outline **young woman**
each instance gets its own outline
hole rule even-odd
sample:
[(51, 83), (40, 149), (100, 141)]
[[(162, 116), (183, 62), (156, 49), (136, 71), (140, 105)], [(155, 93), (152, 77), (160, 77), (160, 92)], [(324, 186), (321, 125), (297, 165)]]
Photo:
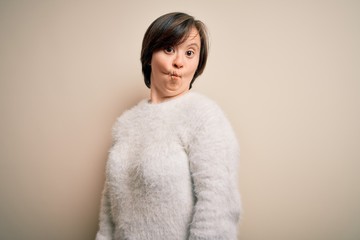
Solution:
[(236, 239), (238, 222), (240, 213), (240, 199), (237, 187), (237, 165), (239, 154), (237, 141), (231, 126), (221, 110), (214, 102), (199, 94), (190, 92), (193, 82), (205, 69), (208, 51), (208, 39), (205, 24), (184, 13), (169, 13), (158, 18), (149, 27), (144, 36), (141, 54), (142, 70), (146, 86), (150, 89), (150, 98), (142, 101), (119, 117), (113, 128), (114, 142), (109, 154), (106, 169), (106, 179), (102, 199), (99, 228), (96, 239), (137, 240)]

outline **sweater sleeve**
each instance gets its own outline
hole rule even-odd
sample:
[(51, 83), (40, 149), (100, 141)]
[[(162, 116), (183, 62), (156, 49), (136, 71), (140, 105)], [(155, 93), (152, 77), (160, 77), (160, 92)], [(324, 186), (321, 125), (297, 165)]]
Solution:
[(113, 231), (114, 225), (112, 221), (111, 210), (111, 209), (108, 192), (108, 187), (106, 182), (104, 188), (102, 195), (100, 211), (99, 218), (99, 229), (96, 235), (96, 240), (112, 240), (113, 238)]
[(210, 108), (212, 109), (202, 110), (203, 114), (200, 120), (201, 125), (194, 133), (194, 137), (189, 147), (189, 155), (190, 167), (193, 183), (193, 188), (196, 199), (192, 222), (190, 226), (190, 233), (189, 240), (221, 240), (219, 239), (234, 240), (237, 238), (237, 226), (240, 214), (240, 197), (237, 186), (237, 169), (239, 152), (236, 138), (232, 128), (222, 112), (219, 108)]

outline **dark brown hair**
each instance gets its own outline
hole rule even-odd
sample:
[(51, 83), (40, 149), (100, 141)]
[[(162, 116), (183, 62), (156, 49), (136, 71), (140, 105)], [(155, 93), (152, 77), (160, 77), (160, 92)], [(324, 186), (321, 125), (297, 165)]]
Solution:
[(206, 26), (202, 22), (187, 14), (179, 12), (172, 12), (159, 17), (150, 25), (145, 33), (142, 44), (141, 54), (142, 72), (144, 76), (144, 81), (147, 87), (150, 88), (151, 82), (150, 78), (151, 74), (151, 65), (150, 65), (153, 53), (158, 50), (171, 46), (175, 46), (180, 44), (186, 40), (192, 28), (195, 27), (199, 33), (201, 45), (200, 48), (200, 56), (198, 66), (189, 87), (190, 90), (193, 83), (198, 76), (201, 75), (205, 67), (207, 59), (209, 46)]

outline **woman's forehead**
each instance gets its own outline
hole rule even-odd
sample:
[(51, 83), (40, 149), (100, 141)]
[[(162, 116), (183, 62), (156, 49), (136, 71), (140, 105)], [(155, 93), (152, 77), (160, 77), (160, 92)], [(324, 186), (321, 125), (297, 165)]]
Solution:
[(200, 35), (198, 31), (194, 26), (186, 36), (185, 35), (184, 41), (180, 41), (182, 42), (178, 45), (191, 45), (195, 44), (199, 46), (197, 47), (200, 47)]

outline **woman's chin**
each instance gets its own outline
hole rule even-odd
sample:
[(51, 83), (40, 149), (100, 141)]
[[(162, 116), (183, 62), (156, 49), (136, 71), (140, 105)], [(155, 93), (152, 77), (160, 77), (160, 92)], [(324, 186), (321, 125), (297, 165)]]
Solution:
[(187, 92), (189, 90), (185, 89), (178, 88), (176, 89), (168, 89), (168, 97), (174, 97), (179, 96)]
[(169, 84), (166, 88), (167, 91), (170, 92), (181, 92), (182, 86), (179, 84)]

